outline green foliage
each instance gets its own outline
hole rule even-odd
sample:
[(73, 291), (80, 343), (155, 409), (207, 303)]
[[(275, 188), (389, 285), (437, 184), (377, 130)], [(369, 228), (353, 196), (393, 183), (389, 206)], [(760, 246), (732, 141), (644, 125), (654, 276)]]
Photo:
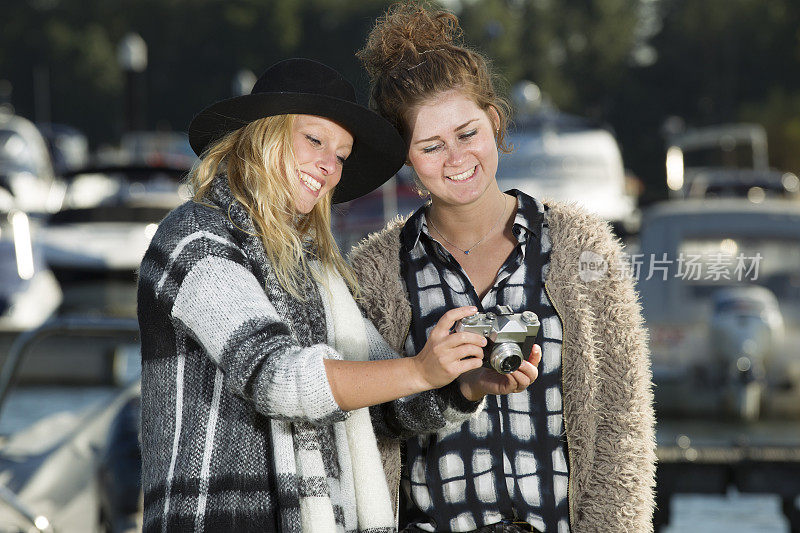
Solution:
[[(558, 107), (611, 125), (622, 143), (626, 164), (648, 184), (648, 197), (655, 198), (663, 193), (664, 140), (659, 131), (665, 118), (676, 114), (693, 126), (741, 120), (761, 121), (769, 129), (772, 166), (799, 172), (800, 111), (800, 3), (789, 0), (441, 0), (460, 14), (467, 43), (489, 55), (506, 88), (521, 79), (534, 80)], [(138, 32), (148, 44), (149, 61), (146, 77), (149, 126), (166, 123), (183, 131), (194, 113), (210, 102), (230, 96), (232, 79), (241, 68), (259, 73), (275, 61), (295, 55), (318, 59), (340, 70), (365, 95), (367, 80), (354, 56), (376, 19), (390, 3), (386, 0), (16, 0), (4, 8), (3, 30), (0, 34), (0, 76), (14, 85), (13, 103), (21, 114), (34, 118), (34, 69), (49, 71), (52, 120), (70, 123), (87, 132), (95, 144), (114, 141), (122, 126), (124, 78), (116, 59), (116, 46), (127, 32)], [(656, 61), (646, 65), (633, 59), (647, 46)]]
[(741, 106), (740, 115), (743, 120), (761, 123), (766, 128), (769, 141), (770, 158), (774, 166), (800, 174), (800, 132), (800, 90), (789, 91), (783, 88), (774, 88), (763, 102), (751, 103), (746, 103)]

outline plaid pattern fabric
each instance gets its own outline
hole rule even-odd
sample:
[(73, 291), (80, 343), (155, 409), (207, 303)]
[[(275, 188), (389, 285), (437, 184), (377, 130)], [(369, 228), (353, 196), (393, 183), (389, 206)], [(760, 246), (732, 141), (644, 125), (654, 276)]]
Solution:
[[(314, 504), (331, 516), (329, 530), (351, 533), (359, 531), (353, 473), (345, 469), (353, 461), (345, 432), (348, 415), (337, 406), (329, 386), (323, 360), (342, 358), (328, 343), (329, 324), (321, 292), (310, 275), (303, 279), (304, 302), (294, 298), (280, 286), (246, 210), (233, 199), (224, 176), (216, 179), (205, 203), (186, 202), (163, 220), (142, 262), (139, 279), (138, 310), (142, 341), (142, 477), (144, 496), (144, 532), (151, 533), (173, 531), (306, 532), (305, 521), (317, 526)], [(383, 358), (394, 355), (370, 325), (365, 328), (370, 357)], [(384, 527), (370, 527), (369, 532), (389, 533), (396, 530), (391, 522)]]
[(543, 532), (568, 533), (568, 460), (562, 412), (561, 361), (562, 330), (561, 322), (544, 289), (544, 280), (548, 272), (550, 250), (549, 229), (544, 218), (544, 207), (539, 201), (513, 189), (519, 205), (512, 230), (519, 243), (501, 268), (494, 285), (481, 302), (460, 265), (428, 232), (424, 207), (408, 220), (401, 234), (402, 274), (409, 294), (412, 311), (412, 326), (405, 348), (407, 354), (415, 354), (421, 350), (430, 331), (444, 312), (454, 307), (475, 305), (483, 312), (495, 310), (498, 305), (507, 305), (517, 312), (528, 309), (538, 314), (542, 326), (535, 341), (544, 349), (538, 381), (522, 393), (487, 397), (485, 410), (462, 426), (407, 440), (403, 483), (409, 502), (407, 521), (426, 531), (468, 531), (509, 518), (524, 520)]

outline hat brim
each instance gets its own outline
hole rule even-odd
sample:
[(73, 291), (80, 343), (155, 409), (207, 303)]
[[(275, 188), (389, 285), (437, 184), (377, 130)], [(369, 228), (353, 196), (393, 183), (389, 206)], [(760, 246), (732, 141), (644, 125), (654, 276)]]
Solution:
[(354, 136), (353, 148), (344, 165), (342, 176), (334, 192), (333, 203), (340, 203), (349, 201), (364, 195), (380, 187), (400, 169), (405, 160), (405, 144), (397, 130), (386, 120), (363, 106), (338, 98), (317, 94), (273, 92), (245, 95), (218, 102), (201, 111), (191, 122), (188, 133), (191, 146), (197, 155), (201, 156), (208, 147), (225, 135), (259, 119), (282, 114), (304, 114), (321, 116), (337, 122)]

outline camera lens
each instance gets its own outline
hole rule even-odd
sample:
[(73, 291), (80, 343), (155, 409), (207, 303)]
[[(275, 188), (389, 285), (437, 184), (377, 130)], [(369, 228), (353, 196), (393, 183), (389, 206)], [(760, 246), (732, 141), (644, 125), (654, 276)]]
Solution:
[(522, 362), (522, 353), (520, 347), (515, 343), (508, 342), (506, 343), (500, 343), (495, 345), (491, 352), (489, 360), (491, 367), (499, 373), (506, 374), (510, 373), (518, 369)]

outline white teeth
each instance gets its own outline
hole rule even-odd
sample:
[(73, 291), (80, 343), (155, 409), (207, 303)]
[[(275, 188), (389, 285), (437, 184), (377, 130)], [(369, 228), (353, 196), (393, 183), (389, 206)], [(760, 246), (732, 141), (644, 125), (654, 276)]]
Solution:
[(299, 174), (300, 179), (310, 188), (315, 191), (317, 191), (321, 188), (322, 184), (309, 175), (301, 171)]
[(448, 179), (455, 181), (462, 181), (472, 176), (473, 173), (475, 169), (475, 167), (472, 168), (462, 173), (456, 175), (450, 176), (448, 176)]

